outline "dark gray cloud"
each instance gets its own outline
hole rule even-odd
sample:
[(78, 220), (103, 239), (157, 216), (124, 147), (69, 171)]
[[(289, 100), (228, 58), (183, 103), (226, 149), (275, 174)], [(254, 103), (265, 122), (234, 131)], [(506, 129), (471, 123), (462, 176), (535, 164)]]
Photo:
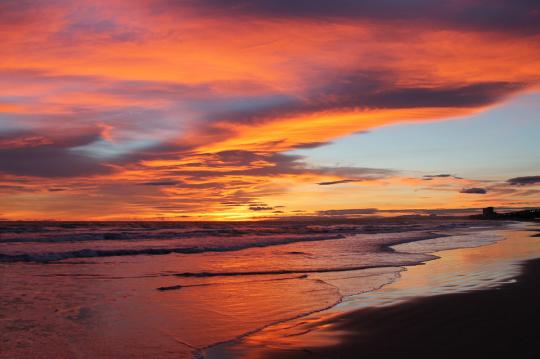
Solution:
[(342, 179), (344, 180), (329, 181), (325, 182), (320, 182), (316, 184), (320, 185), (332, 185), (348, 183), (355, 182), (365, 181), (365, 179)]
[(217, 182), (211, 182), (189, 183), (184, 181), (178, 180), (173, 180), (161, 179), (159, 180), (151, 181), (140, 183), (140, 185), (148, 186), (161, 187), (168, 187), (188, 189), (218, 189), (226, 187), (231, 188), (235, 188), (236, 186), (249, 185), (249, 182), (239, 181), (230, 180), (226, 184)]
[(263, 205), (250, 205), (249, 208), (252, 211), (267, 211), (274, 210), (274, 208), (269, 206)]
[(331, 142), (309, 142), (307, 143), (302, 143), (295, 145), (294, 149), (311, 149), (320, 147), (325, 146), (331, 144)]
[(376, 72), (349, 74), (335, 84), (330, 84), (319, 93), (314, 96), (314, 103), (318, 103), (322, 107), (333, 105), (337, 107), (370, 107), (393, 108), (438, 107), (474, 107), (488, 104), (494, 102), (515, 91), (522, 89), (525, 85), (520, 83), (502, 82), (482, 82), (460, 86), (434, 87), (402, 87), (395, 84), (392, 79), (388, 78), (388, 74), (382, 75)]
[(525, 176), (521, 177), (518, 177), (512, 178), (506, 181), (511, 185), (518, 185), (522, 186), (527, 185), (531, 185), (535, 184), (540, 183), (540, 176)]
[(463, 188), (460, 192), (460, 193), (469, 194), (486, 194), (487, 192), (488, 191), (484, 188), (480, 188), (475, 187), (471, 188)]
[(158, 180), (154, 181), (150, 181), (141, 183), (142, 185), (151, 186), (174, 186), (180, 183), (178, 182), (180, 181), (172, 180)]
[(467, 29), (479, 31), (497, 31), (514, 32), (526, 34), (534, 34), (540, 32), (540, 4), (534, 0), (492, 0), (488, 2), (481, 0), (460, 1), (404, 0), (291, 0), (285, 1), (263, 0), (193, 0), (180, 2), (172, 0), (156, 0), (153, 5), (164, 11), (180, 10), (187, 3), (203, 12), (227, 16), (237, 15), (252, 17), (296, 18), (323, 21), (371, 21), (408, 22), (410, 26), (421, 26), (435, 28), (450, 28)]
[[(34, 133), (6, 133), (0, 134), (0, 144), (8, 142), (9, 146), (0, 146), (0, 172), (21, 175), (41, 177), (66, 177), (83, 176), (108, 173), (112, 172), (112, 168), (98, 158), (87, 156), (75, 148), (90, 144), (100, 139), (100, 133), (96, 130), (89, 131), (63, 135), (64, 136), (55, 135), (48, 137), (40, 136)], [(28, 141), (29, 138), (42, 139), (39, 141)]]
[(431, 180), (435, 178), (447, 178), (460, 179), (464, 179), (461, 177), (456, 176), (449, 174), (439, 174), (435, 175), (425, 175), (421, 178), (424, 180)]
[(360, 209), (351, 209), (331, 210), (319, 211), (318, 213), (319, 215), (328, 216), (337, 216), (358, 215), (364, 215), (375, 214), (379, 212), (380, 211), (376, 208), (364, 208)]
[(237, 110), (230, 112), (215, 113), (210, 115), (208, 119), (225, 120), (234, 123), (242, 123), (255, 125), (272, 119), (304, 113), (339, 109), (343, 110), (361, 108), (388, 108), (392, 109), (425, 107), (464, 108), (470, 108), (492, 104), (526, 87), (526, 83), (504, 82), (497, 81), (491, 82), (481, 82), (465, 85), (418, 87), (404, 87), (398, 83), (399, 76), (389, 71), (354, 71), (349, 73), (320, 75), (322, 79), (313, 84), (312, 89), (301, 97), (285, 96), (278, 102), (262, 102), (258, 105), (247, 110)]
[(24, 175), (42, 177), (66, 177), (81, 176), (110, 173), (112, 169), (99, 161), (93, 158), (80, 154), (71, 152), (67, 149), (47, 146), (46, 148), (38, 148), (40, 147), (8, 150), (0, 150), (0, 172), (5, 172), (20, 175)]

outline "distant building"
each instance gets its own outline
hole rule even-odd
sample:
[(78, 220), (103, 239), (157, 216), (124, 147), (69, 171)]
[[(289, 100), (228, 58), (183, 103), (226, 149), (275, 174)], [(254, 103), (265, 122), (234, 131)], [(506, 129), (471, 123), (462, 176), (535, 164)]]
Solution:
[(496, 214), (494, 207), (485, 207), (487, 208), (483, 208), (483, 216), (486, 217), (494, 217)]
[(499, 213), (495, 212), (494, 207), (487, 207), (482, 209), (482, 215), (473, 215), (469, 218), (479, 219), (498, 220), (525, 221), (538, 221), (540, 218), (540, 208), (534, 208), (516, 211), (511, 212)]

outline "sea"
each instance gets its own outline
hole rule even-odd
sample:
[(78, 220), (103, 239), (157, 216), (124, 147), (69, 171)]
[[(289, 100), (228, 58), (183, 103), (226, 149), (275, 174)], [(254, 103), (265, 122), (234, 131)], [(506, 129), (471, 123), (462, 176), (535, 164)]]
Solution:
[(398, 281), (405, 267), (419, 265), (438, 258), (433, 253), (443, 250), (489, 245), (502, 240), (508, 223), (451, 218), (399, 217), (395, 218), (298, 220), (239, 222), (0, 222), (0, 358), (202, 358), (208, 349), (246, 336), (273, 325), (296, 319), (331, 308)]

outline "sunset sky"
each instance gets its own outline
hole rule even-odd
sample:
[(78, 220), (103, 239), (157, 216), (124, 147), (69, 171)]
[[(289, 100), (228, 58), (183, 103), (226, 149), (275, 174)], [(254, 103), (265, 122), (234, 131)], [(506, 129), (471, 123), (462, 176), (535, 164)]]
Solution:
[(0, 0), (0, 219), (121, 220), (125, 219), (230, 220), (281, 216), (391, 214), (396, 210), (477, 208), (492, 205), (500, 207), (532, 207), (540, 205), (540, 3), (535, 0), (408, 0), (284, 0), (103, 0)]

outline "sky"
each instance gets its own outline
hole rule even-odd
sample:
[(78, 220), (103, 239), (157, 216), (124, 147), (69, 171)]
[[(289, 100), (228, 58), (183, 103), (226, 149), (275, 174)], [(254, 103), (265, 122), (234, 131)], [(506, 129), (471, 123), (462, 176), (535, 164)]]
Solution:
[(115, 220), (150, 219), (185, 220), (236, 220), (295, 216), (380, 215), (411, 210), (463, 209), (490, 206), (520, 208), (540, 205), (540, 4), (533, 0), (408, 0), (291, 0), (287, 1), (195, 0), (0, 0), (0, 219)]

